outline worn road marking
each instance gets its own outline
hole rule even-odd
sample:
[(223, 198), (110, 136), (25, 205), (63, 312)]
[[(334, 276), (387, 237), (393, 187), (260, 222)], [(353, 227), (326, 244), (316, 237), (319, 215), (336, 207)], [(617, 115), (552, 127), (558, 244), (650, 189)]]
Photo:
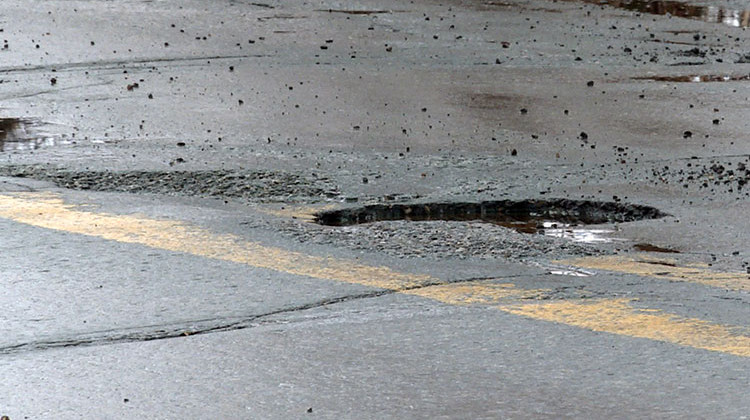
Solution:
[(279, 217), (296, 219), (303, 221), (311, 222), (315, 220), (315, 215), (320, 212), (334, 209), (338, 206), (332, 205), (325, 205), (323, 206), (284, 206), (283, 208), (263, 207), (256, 208), (257, 210), (263, 213)]
[(475, 282), (444, 284), (403, 291), (402, 293), (428, 298), (445, 303), (458, 305), (477, 304), (489, 305), (515, 302), (528, 299), (541, 299), (548, 294), (550, 290), (538, 289), (521, 289), (510, 283), (495, 284), (490, 280), (484, 280)]
[(652, 310), (637, 309), (628, 305), (628, 301), (623, 299), (601, 299), (590, 303), (566, 301), (498, 307), (503, 311), (532, 318), (575, 326), (591, 330), (672, 343), (696, 348), (721, 352), (750, 358), (750, 337), (743, 328), (720, 325), (698, 319), (681, 317)]
[(412, 287), (437, 281), (429, 276), (396, 272), (386, 267), (369, 266), (332, 258), (314, 256), (261, 245), (260, 243), (247, 241), (235, 235), (219, 235), (202, 228), (175, 221), (159, 220), (129, 215), (118, 215), (77, 210), (73, 205), (65, 204), (59, 196), (51, 194), (21, 193), (14, 195), (0, 195), (0, 217), (39, 227), (97, 237), (120, 242), (138, 244), (155, 248), (244, 264), (293, 274), (394, 290)]
[(332, 258), (318, 257), (267, 246), (229, 234), (219, 235), (202, 228), (178, 222), (131, 215), (121, 215), (84, 211), (63, 202), (59, 195), (40, 193), (18, 193), (14, 194), (0, 194), (0, 217), (34, 226), (167, 250), (238, 263), (292, 274), (339, 281), (392, 290), (455, 305), (489, 305), (512, 314), (626, 336), (644, 338), (741, 356), (750, 357), (750, 338), (743, 327), (728, 326), (631, 307), (623, 300), (603, 300), (587, 301), (575, 300), (543, 301), (546, 303), (521, 303), (527, 300), (547, 299), (550, 290), (525, 290), (514, 285), (483, 281), (438, 285), (409, 290), (405, 289), (438, 282), (435, 278), (425, 275), (401, 273), (385, 267), (369, 266)]
[(646, 276), (678, 281), (698, 283), (714, 287), (732, 290), (750, 291), (750, 274), (738, 272), (722, 272), (712, 271), (703, 265), (681, 266), (672, 260), (655, 258), (646, 254), (638, 256), (606, 256), (588, 257), (556, 262), (562, 264), (588, 269), (595, 269)]
[[(746, 327), (720, 325), (695, 318), (687, 318), (659, 311), (661, 310), (636, 308), (629, 305), (627, 299), (547, 300), (550, 290), (539, 289), (531, 290), (517, 288), (512, 284), (493, 284), (487, 281), (432, 286), (403, 292), (454, 305), (466, 305), (477, 304), (490, 305), (502, 311), (534, 319), (559, 323), (591, 330), (632, 337), (644, 338), (701, 349), (721, 352), (738, 356), (750, 357), (750, 336)], [(524, 300), (535, 300), (535, 303), (525, 303)]]

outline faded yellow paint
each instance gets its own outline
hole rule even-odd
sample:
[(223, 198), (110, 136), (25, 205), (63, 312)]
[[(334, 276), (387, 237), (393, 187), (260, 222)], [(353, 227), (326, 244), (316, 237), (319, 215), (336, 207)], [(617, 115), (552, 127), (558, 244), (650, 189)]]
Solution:
[(676, 281), (693, 282), (724, 289), (746, 291), (750, 291), (750, 274), (739, 272), (720, 272), (711, 270), (701, 264), (679, 265), (675, 260), (654, 258), (648, 255), (639, 255), (635, 256), (610, 256), (588, 257), (555, 262), (558, 263), (588, 269), (595, 269), (660, 278)]
[(259, 243), (247, 241), (235, 235), (219, 235), (198, 227), (175, 221), (151, 219), (143, 216), (121, 215), (83, 211), (63, 202), (57, 195), (32, 193), (22, 193), (13, 195), (0, 195), (0, 217), (39, 227), (97, 237), (115, 241), (142, 245), (150, 247), (250, 265), (256, 267), (323, 279), (327, 279), (380, 288), (397, 290), (435, 281), (431, 276), (396, 272), (386, 267), (369, 266), (327, 257), (321, 257), (264, 246)]
[[(650, 309), (634, 309), (623, 300), (599, 300), (592, 302), (570, 301), (550, 301), (521, 304), (525, 300), (548, 299), (550, 291), (517, 288), (512, 284), (496, 284), (492, 280), (430, 286), (408, 290), (415, 287), (439, 281), (427, 275), (400, 273), (385, 267), (369, 266), (332, 258), (314, 256), (267, 246), (229, 234), (219, 235), (202, 228), (175, 221), (151, 219), (145, 216), (109, 214), (82, 210), (83, 206), (67, 205), (57, 194), (18, 193), (14, 194), (0, 194), (0, 217), (34, 226), (227, 261), (293, 274), (393, 290), (454, 305), (488, 305), (512, 314), (626, 336), (645, 338), (747, 357), (750, 357), (750, 339), (740, 327), (723, 326), (696, 319), (683, 318)], [(573, 264), (590, 268), (619, 267), (619, 260), (582, 259), (587, 265)], [(634, 272), (634, 266), (640, 270), (636, 274), (649, 275), (647, 262), (630, 261), (629, 271), (619, 268), (612, 271)], [(680, 272), (684, 276), (701, 274), (701, 268), (687, 268)], [(729, 276), (723, 279), (735, 282), (741, 279)], [(720, 273), (711, 272), (715, 279)]]
[(521, 300), (532, 299), (540, 299), (548, 293), (548, 290), (538, 289), (524, 289), (516, 288), (514, 284), (506, 283), (500, 284), (494, 283), (488, 280), (483, 281), (437, 285), (428, 287), (404, 291), (402, 293), (423, 297), (454, 305), (480, 304), (489, 305), (505, 303)]
[(313, 221), (317, 213), (337, 208), (335, 205), (325, 205), (323, 206), (285, 206), (284, 208), (258, 207), (257, 210), (263, 213), (278, 217), (295, 219), (303, 221)]
[(546, 303), (505, 306), (497, 307), (503, 311), (535, 319), (560, 323), (597, 331), (672, 343), (695, 348), (721, 352), (750, 358), (750, 339), (746, 329), (710, 323), (699, 319), (679, 317), (675, 315), (641, 310), (629, 306), (626, 299), (605, 299), (587, 303), (568, 301), (558, 301)]
[[(651, 308), (634, 308), (623, 299), (571, 300), (546, 300), (549, 296), (550, 290), (542, 289), (521, 289), (510, 283), (498, 284), (487, 281), (437, 285), (401, 292), (455, 305), (490, 305), (502, 311), (535, 319), (563, 324), (611, 334), (650, 339), (674, 344), (746, 357), (750, 357), (750, 338), (746, 327), (720, 325), (702, 320), (682, 317), (664, 313), (660, 310)], [(521, 303), (528, 300), (545, 303)]]

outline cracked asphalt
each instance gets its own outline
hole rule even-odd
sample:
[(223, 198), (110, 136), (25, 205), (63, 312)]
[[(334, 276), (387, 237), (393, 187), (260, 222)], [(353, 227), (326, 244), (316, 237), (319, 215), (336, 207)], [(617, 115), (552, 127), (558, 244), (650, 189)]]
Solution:
[[(553, 1), (549, 0), (291, 1), (4, 0), (0, 13), (0, 269), (0, 414), (11, 419), (192, 418), (264, 419), (287, 418), (680, 418), (745, 419), (750, 411), (750, 288), (748, 131), (750, 15), (743, 2)], [(328, 211), (380, 219), (370, 223), (331, 227), (315, 223)], [(629, 220), (613, 212), (589, 225), (583, 208), (630, 209), (655, 208)], [(458, 214), (473, 202), (481, 214)]]

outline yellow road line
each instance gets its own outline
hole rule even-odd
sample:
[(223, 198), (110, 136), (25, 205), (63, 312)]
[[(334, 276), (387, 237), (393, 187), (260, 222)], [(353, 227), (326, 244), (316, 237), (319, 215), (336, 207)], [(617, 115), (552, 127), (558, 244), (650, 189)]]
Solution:
[(332, 258), (314, 256), (261, 245), (260, 243), (247, 241), (235, 235), (218, 235), (201, 228), (174, 221), (152, 219), (144, 217), (98, 213), (77, 210), (74, 206), (66, 204), (57, 195), (33, 193), (24, 193), (13, 195), (0, 195), (0, 217), (29, 225), (151, 247), (237, 263), (299, 275), (395, 290), (416, 286), (437, 280), (429, 276), (396, 272), (386, 267), (369, 266)]
[(326, 205), (322, 206), (285, 206), (282, 208), (262, 207), (258, 207), (257, 210), (263, 213), (279, 217), (297, 219), (303, 221), (312, 221), (315, 219), (315, 215), (320, 212), (336, 208), (336, 205)]
[(685, 318), (630, 307), (623, 300), (599, 300), (592, 303), (579, 301), (546, 301), (540, 304), (522, 304), (518, 302), (549, 298), (550, 290), (523, 290), (512, 284), (497, 284), (491, 281), (485, 281), (439, 285), (410, 290), (405, 289), (438, 281), (430, 276), (396, 272), (386, 267), (369, 266), (332, 258), (318, 257), (267, 246), (229, 234), (219, 235), (202, 228), (175, 221), (157, 220), (142, 216), (109, 214), (84, 211), (66, 203), (56, 194), (18, 193), (14, 194), (0, 194), (0, 217), (34, 226), (216, 259), (293, 274), (393, 290), (453, 305), (490, 305), (508, 313), (620, 335), (645, 338), (741, 356), (750, 357), (750, 339), (740, 327), (724, 326), (696, 319)]
[(640, 255), (635, 257), (617, 256), (610, 256), (588, 257), (555, 262), (562, 264), (588, 269), (595, 269), (660, 278), (676, 281), (692, 282), (729, 290), (750, 291), (750, 274), (738, 272), (719, 272), (710, 270), (701, 265), (685, 266), (679, 266), (675, 261), (666, 259), (659, 259), (646, 255)]
[(522, 300), (543, 298), (550, 291), (541, 289), (524, 289), (516, 288), (514, 284), (506, 283), (500, 284), (494, 283), (490, 280), (472, 282), (445, 284), (404, 291), (400, 293), (423, 297), (449, 304), (458, 305), (478, 304), (489, 305), (507, 303)]
[(604, 299), (588, 303), (566, 301), (498, 307), (503, 311), (536, 319), (560, 323), (597, 331), (633, 337), (643, 338), (746, 357), (750, 357), (750, 336), (741, 328), (710, 323), (701, 319), (686, 318), (651, 310), (640, 310), (627, 305), (628, 300), (616, 299)]
[(453, 305), (466, 305), (479, 304), (492, 306), (502, 311), (534, 319), (563, 324), (596, 331), (631, 337), (643, 338), (739, 356), (750, 357), (750, 336), (746, 327), (720, 325), (698, 319), (682, 317), (652, 309), (642, 309), (631, 307), (625, 299), (568, 300), (542, 301), (544, 303), (518, 303), (525, 300), (539, 300), (548, 298), (550, 291), (542, 289), (528, 290), (516, 288), (514, 284), (494, 284), (487, 281), (473, 282), (433, 286), (402, 292), (427, 298)]

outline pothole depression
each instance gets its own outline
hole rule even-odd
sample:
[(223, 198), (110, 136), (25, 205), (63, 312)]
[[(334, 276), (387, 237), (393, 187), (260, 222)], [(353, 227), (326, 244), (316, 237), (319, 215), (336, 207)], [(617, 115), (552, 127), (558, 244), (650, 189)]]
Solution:
[(524, 233), (547, 233), (574, 226), (627, 222), (660, 218), (668, 215), (653, 207), (642, 205), (613, 202), (602, 202), (583, 200), (557, 199), (528, 199), (473, 202), (447, 202), (408, 204), (379, 204), (322, 212), (317, 214), (315, 220), (319, 224), (329, 226), (346, 226), (384, 221), (479, 221), (511, 228)]

